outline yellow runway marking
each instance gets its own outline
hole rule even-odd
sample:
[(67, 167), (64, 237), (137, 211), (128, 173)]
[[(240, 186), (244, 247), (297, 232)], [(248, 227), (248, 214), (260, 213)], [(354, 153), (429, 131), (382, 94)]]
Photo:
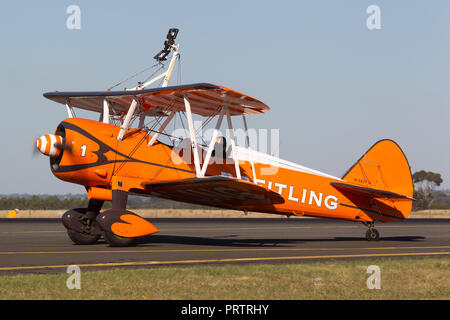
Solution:
[(331, 251), (354, 250), (399, 250), (428, 249), (449, 249), (450, 246), (418, 246), (416, 247), (376, 247), (366, 248), (362, 247), (340, 248), (263, 248), (221, 249), (183, 249), (153, 250), (106, 250), (96, 251), (92, 250), (78, 251), (35, 251), (37, 252), (29, 251), (24, 252), (18, 251), (4, 252), (0, 252), (0, 255), (14, 255), (47, 254), (99, 254), (104, 253), (108, 254), (115, 253), (174, 253), (197, 252), (236, 252), (253, 251), (251, 252), (266, 251)]
[[(272, 261), (275, 260), (301, 260), (320, 259), (343, 258), (358, 258), (381, 257), (417, 256), (430, 255), (450, 255), (450, 252), (429, 252), (425, 253), (409, 253), (375, 254), (363, 254), (341, 255), (308, 256), (280, 257), (249, 258), (236, 258), (214, 259), (188, 260), (164, 261), (152, 261), (130, 262), (107, 263), (85, 264), (78, 264), (79, 267), (112, 267), (135, 266), (161, 265), (172, 264), (186, 264), (209, 263), (238, 262)], [(46, 266), (33, 266), (11, 267), (4, 267), (0, 268), (0, 271), (11, 271), (41, 269), (49, 269), (66, 268), (70, 265), (48, 265)]]

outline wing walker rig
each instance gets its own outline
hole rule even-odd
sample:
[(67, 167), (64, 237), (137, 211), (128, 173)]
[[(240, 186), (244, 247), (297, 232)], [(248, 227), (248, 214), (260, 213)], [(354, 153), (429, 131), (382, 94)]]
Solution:
[[(66, 107), (68, 118), (61, 122), (54, 133), (42, 136), (36, 141), (37, 149), (50, 158), (50, 170), (59, 179), (84, 186), (88, 192), (88, 208), (74, 208), (63, 214), (62, 221), (72, 241), (77, 244), (94, 244), (101, 236), (112, 246), (128, 246), (134, 244), (137, 238), (154, 234), (159, 230), (145, 219), (127, 209), (128, 194), (154, 196), (173, 200), (222, 208), (284, 215), (307, 216), (358, 221), (368, 227), (366, 238), (371, 241), (379, 239), (379, 233), (374, 227), (375, 220), (385, 222), (406, 219), (411, 212), (413, 190), (410, 167), (400, 147), (390, 139), (378, 141), (352, 166), (341, 179), (255, 150), (250, 145), (246, 116), (268, 112), (269, 107), (257, 99), (225, 87), (208, 83), (202, 83), (168, 86), (175, 64), (180, 57), (179, 46), (175, 41), (179, 29), (169, 29), (163, 49), (154, 58), (160, 68), (146, 81), (139, 82), (135, 87), (118, 91), (109, 90), (89, 92), (46, 92), (45, 97)], [(194, 127), (193, 114), (204, 119), (202, 125), (216, 120), (209, 144), (198, 143), (199, 126)], [(166, 131), (169, 123), (175, 124), (178, 117), (183, 127), (186, 137), (172, 140), (172, 145), (163, 142), (162, 138), (170, 136)], [(232, 119), (242, 118), (245, 135), (245, 146), (237, 146)], [(99, 113), (99, 121), (75, 117), (75, 108)], [(227, 152), (225, 139), (221, 137), (220, 131), (223, 121), (227, 124), (231, 152)], [(101, 211), (105, 201), (112, 201), (112, 209)], [(170, 59), (167, 70), (153, 77)], [(158, 81), (161, 86), (149, 88)]]

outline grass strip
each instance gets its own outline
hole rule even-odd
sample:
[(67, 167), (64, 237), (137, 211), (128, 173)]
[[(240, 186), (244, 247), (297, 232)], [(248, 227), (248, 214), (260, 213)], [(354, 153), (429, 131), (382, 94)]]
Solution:
[[(241, 300), (256, 299), (296, 300), (315, 299), (349, 299), (353, 300), (364, 299), (450, 299), (450, 257), (437, 258), (381, 258), (343, 261), (339, 260), (291, 264), (198, 265), (194, 266), (166, 267), (135, 269), (81, 270), (81, 289), (68, 289), (66, 283), (71, 274), (63, 272), (56, 274), (29, 274), (0, 276), (0, 299), (5, 300), (40, 299), (51, 300), (62, 299), (66, 300), (79, 299), (164, 299), (237, 299)], [(366, 272), (369, 265), (379, 266), (381, 273), (381, 289), (367, 289), (367, 279), (372, 275)]]

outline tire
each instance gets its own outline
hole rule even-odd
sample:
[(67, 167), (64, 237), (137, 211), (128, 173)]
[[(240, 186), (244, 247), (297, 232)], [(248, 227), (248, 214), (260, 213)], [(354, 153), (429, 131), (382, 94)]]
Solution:
[(94, 244), (99, 240), (100, 236), (101, 235), (92, 235), (84, 233), (81, 233), (71, 229), (67, 229), (67, 232), (69, 237), (75, 244), (80, 245), (89, 245)]
[(369, 241), (379, 241), (380, 238), (378, 230), (374, 229), (370, 230), (369, 229), (366, 233), (366, 239)]
[(120, 237), (108, 231), (104, 231), (103, 233), (103, 237), (108, 244), (113, 247), (122, 247), (131, 246), (135, 245), (136, 241), (136, 238), (130, 238)]

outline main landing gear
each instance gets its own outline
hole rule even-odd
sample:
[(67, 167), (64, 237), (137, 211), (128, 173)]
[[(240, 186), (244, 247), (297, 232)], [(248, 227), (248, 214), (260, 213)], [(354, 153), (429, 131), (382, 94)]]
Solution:
[(380, 240), (380, 236), (378, 230), (374, 228), (374, 222), (364, 222), (364, 223), (368, 229), (366, 233), (366, 239), (369, 241), (378, 241)]
[(85, 245), (95, 244), (101, 236), (101, 230), (97, 224), (96, 219), (103, 205), (104, 201), (91, 199), (88, 204), (88, 208), (77, 208), (67, 211), (62, 217), (63, 225), (66, 227), (69, 238), (76, 244)]
[(131, 246), (135, 244), (137, 238), (154, 233), (159, 231), (152, 224), (136, 214), (130, 211), (126, 210), (126, 206), (128, 198), (128, 192), (117, 190), (112, 190), (112, 209), (99, 213), (105, 201), (91, 199), (89, 201), (88, 208), (78, 208), (67, 211), (62, 217), (62, 221), (70, 238), (75, 244), (84, 245), (95, 244), (102, 235), (106, 242), (111, 246)]
[(104, 239), (110, 246), (119, 247), (131, 246), (135, 245), (136, 241), (136, 237), (122, 237), (115, 234), (111, 231), (111, 225), (115, 222), (120, 221), (120, 216), (127, 212), (126, 207), (128, 199), (128, 193), (124, 191), (114, 190), (112, 200), (112, 209), (108, 210), (104, 212), (99, 216), (97, 220), (102, 228), (102, 235)]

